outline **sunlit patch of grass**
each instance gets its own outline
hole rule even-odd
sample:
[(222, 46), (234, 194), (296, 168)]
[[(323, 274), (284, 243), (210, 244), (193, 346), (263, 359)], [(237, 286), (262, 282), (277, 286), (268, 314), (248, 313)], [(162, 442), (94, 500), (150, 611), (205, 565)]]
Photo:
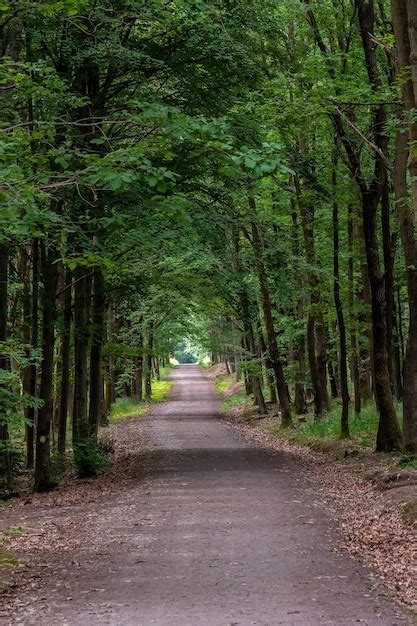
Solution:
[[(305, 422), (297, 424), (295, 429), (284, 432), (280, 429), (279, 424), (273, 427), (274, 433), (280, 436), (284, 436), (291, 441), (306, 445), (312, 444), (316, 442), (333, 441), (340, 439), (341, 428), (340, 424), (341, 414), (341, 408), (340, 403), (334, 402), (330, 411), (319, 421), (314, 420), (313, 415), (308, 415)], [(351, 408), (349, 415), (349, 426), (351, 438), (355, 444), (365, 448), (373, 446), (378, 428), (379, 416), (376, 407), (373, 403), (369, 403), (362, 408), (361, 416), (357, 418)]]
[(164, 380), (154, 381), (152, 384), (152, 394), (151, 398), (152, 402), (160, 402), (165, 401), (167, 397), (173, 386), (172, 382)]
[[(150, 402), (137, 402), (131, 398), (118, 398), (112, 406), (110, 414), (110, 422), (112, 422), (131, 417), (137, 417), (143, 415), (147, 410), (149, 406)], [(152, 391), (151, 402), (161, 402), (165, 401), (174, 383), (164, 380), (152, 382)]]
[(139, 416), (145, 413), (147, 407), (147, 403), (139, 403), (130, 398), (118, 398), (111, 408), (110, 415), (110, 421), (115, 421), (126, 418)]
[(236, 394), (225, 398), (225, 399), (222, 405), (223, 412), (228, 412), (232, 408), (236, 406), (244, 405), (250, 402), (250, 398), (243, 394)]
[(231, 386), (235, 384), (236, 381), (235, 376), (231, 375), (224, 378), (220, 378), (215, 380), (215, 384), (216, 388), (224, 397), (224, 401), (222, 405), (222, 411), (226, 413), (231, 409), (236, 406), (240, 405), (244, 405), (249, 402), (249, 398), (245, 394), (243, 390), (229, 396), (225, 394)]
[(174, 367), (174, 365), (170, 364), (166, 366), (160, 368), (160, 375), (161, 379), (165, 379), (167, 378)]
[(232, 373), (231, 375), (219, 378), (214, 381), (215, 385), (217, 389), (221, 394), (225, 394), (231, 386), (235, 384), (237, 379), (235, 377)]

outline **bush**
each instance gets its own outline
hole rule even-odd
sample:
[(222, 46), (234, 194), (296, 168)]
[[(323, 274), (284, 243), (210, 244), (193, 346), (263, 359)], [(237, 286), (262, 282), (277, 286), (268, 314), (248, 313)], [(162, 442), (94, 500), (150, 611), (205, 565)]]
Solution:
[(95, 476), (103, 472), (111, 466), (112, 462), (104, 447), (91, 438), (89, 438), (77, 443), (74, 447), (74, 457), (78, 478), (87, 478)]

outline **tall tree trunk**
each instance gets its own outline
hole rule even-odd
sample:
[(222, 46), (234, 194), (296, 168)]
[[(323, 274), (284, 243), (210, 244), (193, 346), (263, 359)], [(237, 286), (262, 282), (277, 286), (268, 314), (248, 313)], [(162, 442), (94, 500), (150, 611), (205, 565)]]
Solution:
[[(110, 411), (111, 405), (115, 403), (116, 399), (116, 367), (114, 350), (110, 347), (108, 359), (108, 390), (106, 395), (108, 396), (108, 402), (106, 402), (108, 411)], [(108, 308), (107, 317), (107, 336), (109, 344), (114, 344), (116, 341), (116, 324), (113, 305), (110, 301)]]
[(102, 379), (102, 348), (104, 332), (105, 302), (103, 273), (99, 267), (94, 270), (93, 285), (92, 314), (91, 347), (90, 352), (90, 392), (89, 415), (89, 436), (96, 440), (100, 420)]
[[(391, 0), (394, 31), (396, 39), (397, 65), (401, 80), (403, 101), (410, 118), (408, 137), (401, 128), (397, 134), (395, 174), (395, 185), (396, 203), (400, 224), (401, 236), (406, 262), (409, 310), (409, 330), (404, 360), (403, 421), (403, 444), (406, 451), (417, 455), (417, 237), (416, 233), (417, 223), (417, 156), (414, 149), (409, 153), (407, 144), (417, 146), (417, 124), (413, 114), (417, 107), (417, 4), (411, 0)], [(412, 210), (408, 206), (408, 198), (406, 174), (408, 157), (408, 166), (412, 179)], [(407, 72), (410, 66), (412, 75)]]
[[(295, 397), (294, 399), (296, 415), (302, 415), (307, 412), (307, 407), (305, 393), (305, 378), (306, 374), (305, 355), (306, 346), (305, 335), (299, 331), (298, 336), (295, 342), (294, 351), (294, 356), (297, 363), (297, 368), (295, 386)], [(294, 314), (300, 324), (304, 319), (304, 297), (302, 293), (302, 277), (300, 268), (296, 267), (296, 284), (299, 294), (297, 300), (296, 310)], [(295, 209), (295, 202), (292, 202), (292, 246), (295, 259), (300, 256), (299, 233), (299, 229), (297, 217), (297, 212)]]
[[(239, 299), (241, 311), (241, 316), (244, 332), (244, 336), (242, 340), (242, 347), (244, 351), (244, 362), (249, 365), (252, 360), (256, 358), (256, 352), (255, 339), (251, 319), (250, 301), (243, 278), (244, 270), (242, 266), (240, 258), (239, 239), (239, 235), (237, 231), (234, 238), (235, 258), (235, 266), (237, 274), (241, 277), (239, 284)], [(267, 409), (262, 389), (261, 376), (255, 371), (250, 371), (245, 367), (244, 371), (245, 389), (247, 396), (253, 393), (260, 415), (267, 415)]]
[(86, 268), (79, 266), (74, 273), (75, 282), (74, 287), (74, 359), (75, 373), (74, 388), (73, 425), (73, 435), (74, 451), (77, 452), (77, 448), (85, 444), (89, 434), (87, 411), (88, 342), (89, 334), (88, 324), (87, 279), (87, 272)]
[(394, 392), (395, 398), (399, 401), (401, 401), (403, 397), (403, 384), (402, 375), (403, 367), (402, 363), (400, 346), (399, 327), (397, 317), (398, 317), (396, 301), (395, 300), (395, 294), (396, 290), (394, 286), (393, 320), (394, 338)]
[[(6, 495), (10, 494), (12, 483), (12, 474), (9, 450), (9, 431), (7, 417), (7, 408), (6, 389), (0, 388), (0, 461), (1, 465), (0, 488), (2, 492)], [(9, 251), (7, 243), (3, 242), (0, 245), (0, 342), (5, 342), (7, 338), (8, 302), (8, 275)], [(5, 370), (6, 372), (10, 370), (10, 362), (9, 355), (5, 352), (0, 352), (0, 370)]]
[(137, 356), (135, 360), (135, 386), (134, 384), (135, 392), (135, 400), (140, 403), (143, 399), (143, 356)]
[[(340, 385), (342, 401), (341, 428), (341, 437), (345, 438), (349, 437), (349, 397), (347, 367), (347, 357), (346, 334), (344, 316), (340, 292), (339, 250), (339, 226), (338, 207), (336, 195), (337, 181), (337, 153), (333, 162), (332, 177), (333, 200), (332, 205), (333, 239), (333, 276), (334, 280), (333, 285), (334, 297), (339, 333), (339, 357)], [(337, 145), (336, 150), (339, 150)]]
[(153, 323), (151, 320), (148, 325), (147, 331), (146, 354), (145, 363), (146, 361), (145, 374), (145, 400), (150, 401), (152, 396), (152, 358), (154, 338), (153, 337)]
[(382, 236), (384, 267), (384, 283), (385, 289), (386, 311), (387, 342), (388, 364), (391, 387), (392, 392), (394, 393), (395, 387), (394, 352), (394, 332), (393, 328), (394, 308), (394, 268), (393, 243), (391, 235), (390, 216), (389, 182), (386, 175), (381, 198), (381, 214)]
[[(31, 318), (32, 312), (31, 289), (30, 264), (30, 255), (31, 257), (30, 247), (24, 246), (21, 250), (20, 269), (23, 285), (22, 308), (23, 319), (22, 320), (22, 327), (25, 345), (25, 352), (29, 365), (23, 370), (22, 385), (24, 394), (30, 396), (31, 386), (31, 368), (30, 364), (32, 357), (33, 347), (31, 346), (32, 336), (32, 329)], [(27, 406), (24, 410), (25, 418), (26, 422), (25, 427), (26, 448), (28, 453), (28, 433), (30, 425), (30, 413), (31, 407)], [(29, 468), (33, 467), (34, 456), (33, 455), (33, 438), (29, 458), (26, 454), (26, 466)]]
[(50, 466), (50, 435), (53, 416), (53, 381), (55, 337), (56, 303), (57, 273), (56, 252), (53, 247), (47, 248), (45, 244), (41, 244), (41, 262), (42, 278), (44, 287), (42, 301), (42, 364), (40, 388), (40, 399), (43, 403), (38, 412), (36, 436), (35, 483), (34, 487), (36, 491), (40, 492), (50, 490), (54, 485), (51, 479)]
[(270, 392), (270, 400), (272, 404), (277, 404), (278, 400), (272, 364), (268, 351), (264, 336), (262, 327), (259, 327), (258, 331), (260, 343), (261, 353), (263, 358), (265, 362), (266, 374), (266, 381), (268, 385)]
[[(280, 360), (272, 312), (272, 305), (268, 288), (265, 267), (262, 260), (262, 242), (258, 226), (255, 222), (252, 222), (252, 243), (255, 255), (255, 260), (260, 288), (261, 296), (261, 304), (263, 312), (269, 351), (269, 355), (274, 375), (280, 404), (282, 427), (293, 427), (291, 410), (284, 373)], [(249, 200), (252, 209), (255, 213), (254, 199), (250, 196)]]
[[(39, 324), (39, 244), (38, 239), (34, 238), (32, 246), (32, 285), (31, 308), (31, 344), (32, 352), (38, 348)], [(29, 406), (26, 415), (27, 420), (26, 429), (26, 450), (27, 468), (33, 468), (35, 457), (34, 453), (35, 435), (35, 424), (36, 410), (34, 406)], [(36, 359), (32, 353), (30, 365), (29, 395), (35, 398), (37, 390), (37, 366)]]
[(143, 399), (143, 370), (144, 362), (143, 349), (144, 345), (143, 340), (143, 332), (141, 329), (137, 334), (137, 342), (138, 354), (135, 359), (135, 400), (140, 403)]
[(69, 401), (70, 369), (70, 353), (71, 331), (72, 303), (72, 273), (70, 269), (66, 268), (65, 273), (63, 323), (61, 353), (61, 376), (58, 425), (58, 452), (64, 455), (66, 448), (66, 438)]
[(373, 336), (373, 349), (375, 397), (380, 416), (377, 437), (376, 447), (377, 451), (389, 451), (401, 449), (401, 433), (397, 419), (391, 389), (388, 361), (386, 319), (386, 309), (384, 279), (380, 269), (378, 249), (376, 217), (376, 203), (374, 189), (363, 193), (362, 199), (363, 203), (363, 213), (365, 242), (372, 300)]
[(349, 253), (348, 262), (348, 304), (349, 326), (351, 356), (350, 360), (351, 376), (353, 381), (354, 391), (354, 408), (356, 417), (360, 416), (361, 412), (361, 389), (359, 368), (358, 361), (357, 321), (354, 309), (354, 265), (353, 242), (353, 223), (354, 215), (352, 206), (348, 207), (348, 249)]
[(354, 222), (354, 239), (359, 248), (360, 268), (362, 283), (358, 296), (360, 307), (357, 318), (358, 326), (367, 329), (360, 336), (360, 340), (358, 341), (360, 386), (362, 399), (365, 403), (371, 400), (374, 372), (372, 342), (373, 344), (372, 331), (372, 310), (371, 293), (365, 248), (362, 211), (358, 209), (358, 218)]
[(310, 307), (307, 322), (307, 350), (310, 374), (314, 395), (314, 411), (316, 419), (321, 419), (323, 412), (328, 410), (330, 406), (327, 388), (326, 345), (326, 335), (324, 325), (323, 316), (320, 312), (321, 304), (320, 284), (315, 269), (316, 261), (314, 235), (314, 205), (310, 202), (303, 200), (299, 178), (295, 175), (294, 180), (298, 204), (301, 216), (302, 230), (304, 238), (306, 259), (310, 268), (308, 278), (310, 289)]

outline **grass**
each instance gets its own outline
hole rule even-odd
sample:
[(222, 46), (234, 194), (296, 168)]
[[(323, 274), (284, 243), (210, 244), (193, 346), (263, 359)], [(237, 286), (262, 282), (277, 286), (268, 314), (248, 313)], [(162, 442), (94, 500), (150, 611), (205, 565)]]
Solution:
[[(340, 429), (341, 407), (340, 402), (334, 400), (331, 409), (320, 421), (315, 421), (313, 415), (306, 415), (307, 422), (298, 422), (294, 416), (295, 428), (290, 430), (280, 428), (279, 420), (265, 424), (265, 428), (269, 433), (303, 445), (324, 444), (328, 442), (334, 442), (340, 439)], [(379, 419), (378, 412), (373, 402), (362, 407), (361, 417), (356, 417), (352, 408), (349, 415), (349, 424), (352, 443), (363, 448), (368, 448), (374, 445)], [(234, 376), (220, 377), (215, 382), (216, 388), (224, 396), (223, 411), (227, 412), (235, 406), (249, 404), (251, 400), (245, 394), (243, 390), (228, 397), (226, 392), (235, 381)], [(404, 457), (401, 463), (405, 466), (414, 468), (417, 464), (417, 460)], [(402, 417), (401, 406), (397, 405), (397, 414), (401, 423)], [(269, 397), (269, 389), (263, 389), (266, 401)]]
[[(138, 403), (131, 398), (118, 398), (111, 408), (110, 415), (110, 422), (113, 422), (131, 417), (135, 417), (143, 415), (147, 410), (149, 406), (150, 402), (142, 402)], [(152, 390), (151, 402), (164, 402), (172, 388), (173, 383), (165, 380), (153, 381)], [(165, 370), (169, 370), (171, 368), (162, 368)]]
[(247, 404), (249, 399), (247, 396), (240, 394), (234, 394), (236, 395), (229, 396), (225, 399), (222, 405), (222, 410), (225, 412), (229, 411), (229, 410), (235, 406), (243, 405)]
[(169, 381), (162, 380), (158, 381), (154, 381), (152, 384), (152, 391), (151, 402), (161, 402), (166, 400), (167, 396), (172, 389), (173, 383)]
[(398, 463), (398, 465), (404, 468), (413, 469), (417, 469), (417, 458), (415, 457), (404, 454), (400, 459)]
[[(309, 416), (306, 422), (297, 426), (297, 433), (294, 438), (301, 443), (306, 440), (307, 444), (310, 439), (320, 439), (335, 440), (340, 438), (340, 425), (341, 407), (338, 403), (334, 403), (329, 412), (319, 421), (314, 421), (313, 416)], [(377, 431), (378, 423), (378, 413), (375, 405), (370, 404), (363, 407), (360, 418), (355, 417), (353, 411), (350, 411), (349, 420), (350, 433), (352, 438), (360, 445), (366, 447), (372, 445), (374, 439)]]
[(136, 403), (133, 399), (125, 397), (127, 398), (120, 398), (116, 399), (116, 402), (112, 405), (109, 418), (111, 422), (131, 417), (140, 416), (146, 411), (147, 407), (146, 403)]
[(236, 383), (236, 379), (234, 375), (231, 375), (226, 377), (215, 380), (215, 385), (220, 394), (224, 397), (224, 401), (222, 405), (222, 411), (226, 413), (232, 408), (239, 405), (244, 405), (249, 402), (250, 398), (247, 397), (243, 391), (239, 391), (232, 395), (226, 395), (226, 393), (230, 387)]
[(224, 394), (232, 384), (233, 384), (234, 380), (231, 376), (226, 377), (228, 378), (220, 378), (215, 381), (215, 385), (218, 391), (222, 394)]

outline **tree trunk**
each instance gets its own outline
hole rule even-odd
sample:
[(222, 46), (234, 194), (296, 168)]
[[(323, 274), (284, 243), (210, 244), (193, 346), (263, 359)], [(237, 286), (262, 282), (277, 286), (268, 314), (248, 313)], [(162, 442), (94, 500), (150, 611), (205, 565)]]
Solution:
[(87, 278), (87, 271), (84, 267), (80, 266), (74, 272), (75, 281), (74, 290), (74, 363), (75, 369), (74, 392), (73, 423), (73, 434), (74, 452), (80, 444), (84, 445), (88, 437), (89, 433), (87, 414), (88, 341), (89, 333), (88, 325)]
[[(116, 400), (116, 367), (114, 350), (110, 346), (108, 358), (108, 389), (106, 393), (107, 398), (106, 402), (107, 409), (109, 413), (112, 406)], [(110, 344), (114, 344), (116, 341), (116, 327), (114, 311), (112, 303), (110, 302), (108, 307), (107, 318), (107, 339)]]
[(100, 419), (102, 392), (102, 348), (104, 332), (105, 302), (103, 273), (100, 268), (95, 268), (93, 280), (94, 286), (92, 305), (92, 321), (91, 338), (90, 361), (90, 392), (89, 415), (89, 435), (96, 441)]
[(58, 452), (64, 455), (66, 448), (66, 439), (69, 400), (70, 370), (70, 352), (71, 330), (72, 285), (72, 273), (70, 269), (66, 268), (65, 273), (63, 323), (61, 353), (61, 374), (60, 395), (59, 408), (58, 431)]
[(359, 417), (361, 413), (361, 392), (360, 377), (358, 361), (357, 321), (354, 311), (354, 266), (353, 243), (353, 223), (354, 215), (352, 206), (348, 207), (348, 249), (349, 253), (348, 262), (348, 304), (349, 326), (351, 356), (350, 360), (351, 376), (353, 381), (354, 391), (354, 404), (355, 416)]
[(135, 400), (140, 403), (143, 399), (143, 367), (144, 363), (143, 348), (143, 332), (139, 330), (138, 335), (138, 340), (137, 345), (139, 353), (135, 359), (135, 386), (134, 384), (135, 392)]
[[(262, 243), (258, 227), (256, 223), (252, 221), (252, 243), (255, 255), (255, 260), (260, 288), (261, 296), (261, 302), (268, 343), (269, 352), (272, 368), (274, 372), (276, 385), (280, 404), (282, 425), (284, 427), (293, 427), (289, 398), (283, 369), (280, 360), (272, 312), (272, 305), (268, 288), (265, 268), (262, 259)], [(252, 210), (255, 211), (254, 200), (250, 195), (249, 199)]]
[(148, 325), (147, 333), (146, 352), (146, 356), (145, 361), (146, 365), (145, 370), (145, 400), (150, 402), (152, 395), (152, 363), (153, 341), (153, 322), (151, 321)]
[(271, 362), (267, 348), (262, 328), (260, 327), (258, 330), (261, 352), (263, 358), (265, 362), (266, 376), (266, 382), (269, 388), (270, 392), (270, 402), (273, 404), (278, 404), (278, 399), (276, 389), (275, 380), (273, 374), (272, 362)]
[(358, 295), (360, 306), (357, 322), (359, 327), (363, 326), (366, 330), (360, 337), (360, 341), (358, 341), (359, 361), (359, 370), (361, 397), (364, 402), (370, 401), (372, 397), (372, 388), (374, 373), (373, 363), (372, 336), (372, 312), (371, 293), (368, 270), (366, 259), (363, 223), (362, 210), (358, 210), (358, 218), (354, 223), (354, 240), (358, 243), (360, 263), (360, 269), (362, 280), (362, 286)]
[(300, 212), (304, 239), (306, 260), (310, 267), (308, 278), (310, 289), (310, 307), (307, 324), (307, 346), (310, 375), (314, 393), (315, 418), (320, 420), (324, 411), (329, 410), (330, 404), (327, 388), (326, 337), (323, 316), (320, 310), (321, 304), (320, 283), (315, 270), (316, 260), (314, 236), (314, 206), (312, 202), (306, 202), (302, 197), (300, 182), (297, 175), (294, 179), (298, 204)]
[(341, 428), (341, 437), (346, 438), (350, 436), (349, 429), (349, 397), (347, 367), (347, 357), (346, 334), (344, 316), (340, 292), (339, 250), (339, 227), (338, 206), (336, 197), (337, 177), (337, 153), (333, 163), (332, 177), (333, 199), (332, 207), (333, 235), (333, 276), (334, 280), (333, 285), (334, 297), (339, 333), (339, 357), (340, 385), (342, 401)]
[[(404, 359), (403, 422), (403, 443), (405, 451), (417, 455), (417, 238), (416, 234), (417, 208), (417, 156), (414, 148), (409, 155), (407, 143), (413, 146), (417, 145), (417, 124), (413, 114), (417, 107), (417, 5), (411, 0), (391, 0), (394, 31), (396, 39), (397, 67), (400, 74), (403, 100), (410, 119), (408, 136), (400, 129), (397, 135), (395, 174), (395, 185), (396, 203), (400, 224), (401, 236), (406, 262), (409, 310), (409, 330)], [(412, 210), (409, 209), (407, 200), (408, 196), (406, 174), (408, 157), (408, 166), (412, 179)], [(407, 71), (411, 66), (411, 76)]]
[(376, 444), (377, 451), (389, 451), (401, 449), (401, 434), (395, 410), (391, 388), (388, 363), (386, 319), (386, 309), (384, 279), (380, 269), (378, 250), (376, 216), (376, 203), (374, 191), (367, 191), (362, 195), (365, 243), (372, 301), (373, 337), (374, 389), (375, 397), (380, 416)]
[[(304, 415), (307, 411), (307, 407), (305, 393), (305, 378), (306, 374), (305, 357), (306, 343), (304, 333), (299, 332), (298, 337), (295, 342), (294, 351), (294, 356), (297, 363), (297, 368), (295, 386), (295, 397), (294, 399), (296, 415)], [(300, 255), (299, 234), (299, 229), (297, 217), (297, 213), (295, 209), (295, 202), (292, 202), (292, 246), (295, 259)], [(297, 299), (297, 306), (294, 315), (300, 325), (304, 320), (304, 295), (299, 295)], [(297, 266), (296, 271), (296, 284), (299, 294), (302, 294), (302, 281), (301, 268)]]
[(338, 382), (337, 379), (336, 371), (333, 365), (333, 363), (329, 358), (328, 363), (328, 370), (330, 385), (331, 392), (332, 398), (337, 399), (339, 396)]
[(395, 387), (394, 352), (394, 333), (393, 329), (394, 307), (394, 269), (393, 242), (391, 237), (390, 216), (389, 182), (386, 175), (381, 198), (381, 214), (382, 236), (384, 267), (384, 283), (385, 289), (386, 311), (387, 342), (388, 364), (392, 393), (394, 393)]
[[(29, 365), (23, 369), (22, 383), (23, 393), (30, 397), (31, 385), (31, 364), (33, 348), (31, 344), (32, 338), (32, 327), (31, 320), (32, 312), (31, 289), (30, 264), (30, 247), (24, 246), (21, 250), (20, 269), (22, 280), (23, 289), (22, 302), (22, 327), (25, 346), (25, 352)], [(26, 451), (26, 466), (29, 468), (33, 467), (34, 458), (33, 451), (33, 438), (31, 444), (31, 449), (28, 451), (28, 433), (30, 426), (31, 407), (27, 406), (24, 410), (25, 418), (26, 422), (25, 427)]]
[(35, 491), (41, 492), (51, 489), (54, 485), (51, 479), (50, 468), (50, 434), (53, 415), (53, 381), (54, 361), (56, 306), (57, 270), (56, 253), (53, 248), (47, 249), (45, 244), (41, 244), (41, 262), (42, 278), (44, 287), (42, 301), (43, 312), (42, 317), (42, 364), (40, 388), (40, 398), (43, 403), (38, 412), (36, 434)]
[[(10, 494), (12, 483), (12, 474), (9, 450), (9, 431), (7, 419), (7, 401), (5, 397), (2, 398), (2, 390), (0, 387), (0, 454), (1, 464), (0, 489), (6, 495)], [(0, 342), (5, 342), (7, 338), (8, 302), (8, 273), (9, 253), (8, 244), (4, 242), (0, 244)], [(10, 370), (10, 362), (9, 355), (5, 352), (0, 352), (0, 370), (5, 370), (6, 372)]]

